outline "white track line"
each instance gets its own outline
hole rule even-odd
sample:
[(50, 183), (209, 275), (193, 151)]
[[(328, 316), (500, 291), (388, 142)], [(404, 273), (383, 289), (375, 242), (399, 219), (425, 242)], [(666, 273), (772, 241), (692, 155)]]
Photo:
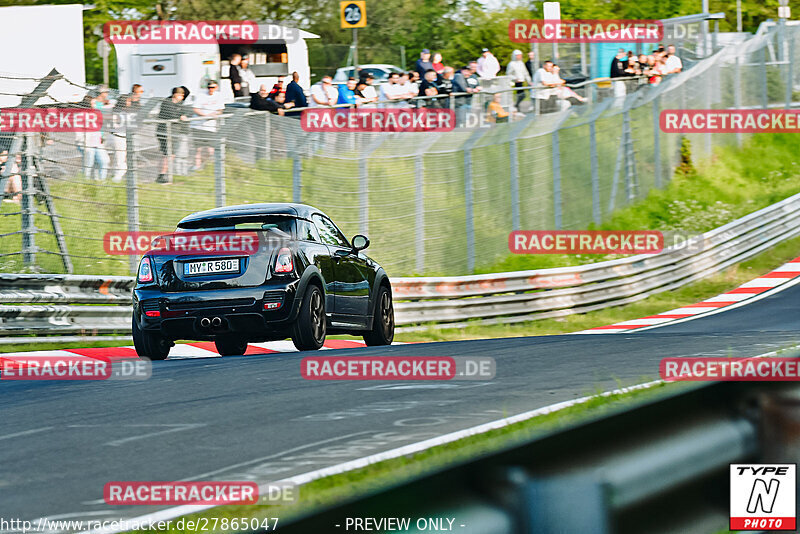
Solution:
[[(598, 398), (645, 389), (661, 384), (662, 379), (628, 387), (616, 389), (598, 394), (561, 402), (505, 418), (500, 419), (426, 440), (306, 473), (259, 486), (260, 492), (265, 491), (271, 486), (286, 484), (302, 485), (318, 479), (358, 469), (375, 463), (416, 453), (434, 447), (450, 443), (468, 437), (501, 428), (539, 416), (548, 414)], [(170, 520), (189, 514), (214, 508), (218, 505), (183, 505), (124, 520), (128, 526), (135, 523), (146, 523)], [(98, 529), (84, 532), (91, 534), (116, 534), (130, 529), (121, 527), (117, 529)]]

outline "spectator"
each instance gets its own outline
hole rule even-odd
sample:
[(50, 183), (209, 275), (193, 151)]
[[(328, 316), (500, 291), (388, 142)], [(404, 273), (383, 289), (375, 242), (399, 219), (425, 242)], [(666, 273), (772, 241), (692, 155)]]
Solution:
[(445, 68), (442, 62), (443, 60), (442, 56), (439, 52), (433, 55), (432, 68), (436, 71), (438, 75), (442, 74)]
[(247, 97), (255, 90), (257, 83), (255, 75), (249, 67), (249, 55), (243, 55), (238, 68), (241, 78), (241, 86), (242, 96)]
[[(418, 95), (419, 89), (417, 84), (411, 82), (410, 75), (409, 73), (400, 74), (398, 94), (402, 95), (402, 99), (408, 99), (416, 97)], [(396, 105), (399, 107), (409, 107), (408, 103), (402, 100)]]
[(18, 154), (15, 163), (8, 163), (8, 150), (3, 149), (0, 153), (0, 176), (2, 176), (4, 169), (7, 165), (11, 165), (10, 174), (4, 190), (3, 201), (7, 202), (20, 203), (22, 198), (22, 186), (21, 175), (19, 175), (21, 158)]
[(156, 179), (156, 183), (170, 183), (168, 172), (170, 163), (175, 158), (181, 138), (187, 133), (185, 124), (171, 122), (168, 129), (166, 121), (187, 121), (184, 104), (185, 92), (182, 87), (174, 87), (170, 97), (164, 99), (160, 107), (158, 115), (159, 122), (156, 131), (160, 151), (163, 156), (160, 175)]
[[(454, 91), (454, 87), (455, 69), (447, 65), (442, 72), (442, 74), (438, 82), (439, 87), (438, 88), (439, 95), (451, 95)], [(438, 100), (440, 107), (451, 108), (451, 104), (450, 99), (440, 98)]]
[(285, 91), (277, 94), (274, 99), (268, 99), (268, 106), (270, 111), (279, 115), (284, 115), (286, 110), (287, 110), (295, 106), (293, 102), (287, 102), (285, 98)]
[(375, 108), (379, 99), (378, 93), (374, 85), (374, 75), (370, 73), (367, 73), (364, 78), (357, 85), (357, 93), (362, 99), (362, 105), (366, 107)]
[(560, 68), (557, 64), (553, 64), (553, 73), (554, 81), (558, 83), (558, 87), (555, 87), (556, 94), (559, 99), (569, 101), (571, 105), (574, 104), (583, 104), (588, 100), (581, 96), (573, 90), (566, 86), (566, 81), (560, 77)]
[[(106, 181), (110, 159), (108, 154), (103, 145), (103, 130), (81, 132), (76, 134), (76, 139), (79, 145), (79, 149), (83, 154), (84, 177), (88, 179), (95, 179), (95, 170), (98, 180)], [(82, 104), (85, 107), (93, 109), (103, 109), (108, 104), (107, 90), (101, 89), (96, 96), (86, 95)]]
[(283, 80), (284, 76), (280, 74), (277, 78), (277, 83), (275, 83), (269, 93), (269, 98), (274, 100), (276, 96), (280, 93), (284, 91), (283, 84)]
[(333, 85), (331, 76), (326, 75), (322, 77), (321, 82), (311, 87), (311, 101), (309, 104), (313, 106), (332, 106), (336, 104), (338, 97), (338, 93), (336, 89)]
[(467, 82), (469, 86), (474, 88), (478, 91), (481, 91), (480, 79), (477, 73), (478, 64), (476, 60), (468, 62), (468, 67), (471, 73), (471, 75), (467, 78)]
[[(418, 96), (423, 97), (434, 97), (439, 94), (439, 85), (437, 81), (437, 74), (433, 69), (429, 69), (425, 74), (424, 79), (420, 85)], [(423, 105), (426, 105), (430, 107), (438, 107), (438, 103), (436, 99), (429, 98), (423, 101)]]
[(490, 52), (488, 48), (483, 48), (481, 56), (477, 62), (477, 74), (482, 79), (494, 79), (500, 70), (500, 64), (496, 57)]
[(628, 76), (628, 73), (625, 72), (628, 67), (628, 57), (623, 48), (619, 48), (617, 54), (612, 61), (610, 71), (610, 77), (615, 78)]
[(541, 113), (549, 113), (557, 110), (558, 106), (558, 97), (556, 88), (564, 83), (554, 73), (554, 63), (548, 60), (544, 62), (543, 66), (536, 71), (533, 81), (534, 87), (544, 86), (546, 89), (537, 89), (534, 96), (540, 100), (540, 109)]
[(398, 104), (407, 97), (400, 83), (400, 75), (396, 72), (391, 72), (388, 77), (387, 82), (381, 85), (379, 93), (379, 101), (384, 102), (383, 106), (386, 108), (390, 108), (405, 107)]
[(638, 75), (646, 75), (648, 68), (647, 56), (644, 54), (640, 54), (637, 59), (636, 68)]
[(243, 57), (237, 53), (230, 57), (229, 77), (234, 97), (249, 96), (244, 93), (242, 86), (242, 77), (239, 68)]
[[(610, 71), (610, 78), (619, 78), (631, 76), (631, 75), (628, 71), (628, 57), (623, 48), (619, 48), (617, 54), (612, 61)], [(618, 98), (625, 96), (627, 92), (625, 82), (621, 80), (613, 81), (614, 96)]]
[(338, 90), (338, 97), (337, 104), (348, 104), (351, 106), (357, 106), (360, 102), (360, 98), (354, 93), (357, 85), (356, 78), (350, 77), (345, 84), (340, 84)]
[(266, 85), (262, 84), (260, 87), (258, 92), (251, 94), (250, 108), (255, 110), (264, 111), (273, 111), (277, 108), (273, 107), (274, 100), (269, 98), (269, 92)]
[[(307, 100), (303, 90), (299, 83), (299, 73), (295, 71), (292, 74), (292, 80), (288, 85), (285, 94), (285, 99), (287, 103), (292, 103), (292, 108), (304, 108), (308, 106)], [(289, 114), (299, 118), (301, 112), (294, 112)]]
[[(519, 49), (512, 52), (511, 60), (506, 68), (506, 75), (510, 77), (515, 88), (522, 88), (526, 83), (530, 85), (532, 84), (532, 79), (525, 65), (522, 61), (522, 53)], [(515, 108), (519, 111), (520, 102), (524, 99), (525, 95), (522, 90), (515, 91)]]
[(143, 87), (139, 84), (133, 84), (130, 95), (124, 95), (119, 98), (112, 111), (110, 134), (105, 140), (111, 151), (111, 168), (114, 172), (112, 182), (121, 182), (127, 170), (127, 130), (135, 127), (135, 118), (141, 107), (141, 98), (144, 92)]
[(425, 72), (433, 69), (433, 64), (430, 60), (431, 54), (429, 49), (423, 49), (420, 54), (420, 58), (416, 61), (415, 65), (415, 69), (420, 79), (424, 76)]
[(533, 78), (534, 74), (538, 68), (536, 65), (535, 56), (535, 52), (531, 50), (528, 53), (528, 59), (525, 63), (526, 68), (531, 79)]
[[(471, 74), (469, 67), (465, 65), (454, 74), (453, 83), (453, 92), (457, 94), (460, 93), (473, 93), (466, 80)], [(455, 97), (456, 111), (456, 119), (458, 125), (463, 125), (465, 121), (467, 113), (471, 107), (472, 103), (472, 96), (468, 94), (462, 94)]]
[(192, 122), (191, 126), (195, 148), (195, 167), (191, 170), (198, 170), (202, 167), (204, 152), (209, 158), (213, 157), (217, 128), (217, 121), (214, 117), (221, 115), (224, 108), (224, 102), (221, 94), (217, 92), (218, 86), (217, 82), (210, 79), (207, 83), (207, 92), (196, 96), (193, 103), (193, 111), (197, 117), (209, 117), (209, 120), (197, 120)]
[(670, 44), (667, 49), (667, 54), (665, 64), (665, 74), (669, 74), (680, 73), (683, 67), (681, 59), (676, 55), (676, 49), (675, 45)]
[(488, 106), (488, 118), (489, 122), (502, 123), (508, 122), (509, 118), (509, 113), (504, 109), (500, 103), (502, 94), (496, 93)]

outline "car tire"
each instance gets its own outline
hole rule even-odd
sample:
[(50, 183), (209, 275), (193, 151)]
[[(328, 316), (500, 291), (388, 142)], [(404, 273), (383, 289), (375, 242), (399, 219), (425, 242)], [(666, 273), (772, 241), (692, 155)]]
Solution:
[(134, 316), (132, 319), (132, 335), (136, 352), (140, 358), (146, 358), (152, 360), (163, 360), (167, 358), (173, 343), (158, 333), (143, 331), (140, 328)]
[(393, 342), (395, 326), (394, 314), (391, 291), (388, 287), (382, 285), (378, 290), (374, 314), (372, 330), (363, 336), (363, 338), (367, 346), (374, 346), (389, 345)]
[(239, 338), (231, 337), (221, 337), (215, 339), (215, 345), (218, 353), (222, 356), (233, 356), (244, 355), (247, 349), (247, 341)]
[(310, 284), (303, 296), (298, 316), (292, 327), (291, 338), (295, 347), (300, 351), (317, 350), (322, 347), (326, 336), (326, 319), (324, 303), (324, 295), (317, 285)]

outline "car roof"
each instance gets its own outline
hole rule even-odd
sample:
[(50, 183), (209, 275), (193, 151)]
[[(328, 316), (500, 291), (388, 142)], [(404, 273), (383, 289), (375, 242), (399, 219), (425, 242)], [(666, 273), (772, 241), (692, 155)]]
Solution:
[(257, 204), (247, 204), (221, 207), (194, 213), (183, 218), (178, 224), (179, 227), (187, 223), (195, 222), (203, 220), (258, 216), (259, 215), (281, 215), (304, 218), (310, 218), (313, 213), (323, 213), (319, 210), (309, 205), (293, 203), (259, 203)]
[[(386, 70), (396, 69), (400, 70), (400, 68), (394, 65), (390, 64), (363, 64), (358, 66), (361, 68), (380, 68)], [(337, 72), (351, 70), (355, 67), (350, 66), (348, 67), (342, 67), (337, 69)]]

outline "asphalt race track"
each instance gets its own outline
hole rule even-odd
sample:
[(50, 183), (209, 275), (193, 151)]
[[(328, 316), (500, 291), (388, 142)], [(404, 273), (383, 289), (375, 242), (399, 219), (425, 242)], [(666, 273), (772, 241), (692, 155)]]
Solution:
[(311, 382), (300, 378), (300, 355), (293, 353), (154, 362), (152, 379), (144, 381), (64, 382), (0, 382), (0, 450), (0, 517), (30, 519), (39, 517), (100, 520), (139, 516), (158, 509), (152, 506), (112, 507), (103, 503), (103, 486), (108, 481), (145, 480), (219, 480), (268, 482), (329, 466), (598, 391), (658, 378), (659, 359), (670, 356), (755, 355), (800, 342), (800, 284), (747, 305), (704, 318), (629, 334), (552, 336), (407, 345), (337, 350), (334, 355), (493, 356), (497, 364), (496, 379), (486, 382)]

